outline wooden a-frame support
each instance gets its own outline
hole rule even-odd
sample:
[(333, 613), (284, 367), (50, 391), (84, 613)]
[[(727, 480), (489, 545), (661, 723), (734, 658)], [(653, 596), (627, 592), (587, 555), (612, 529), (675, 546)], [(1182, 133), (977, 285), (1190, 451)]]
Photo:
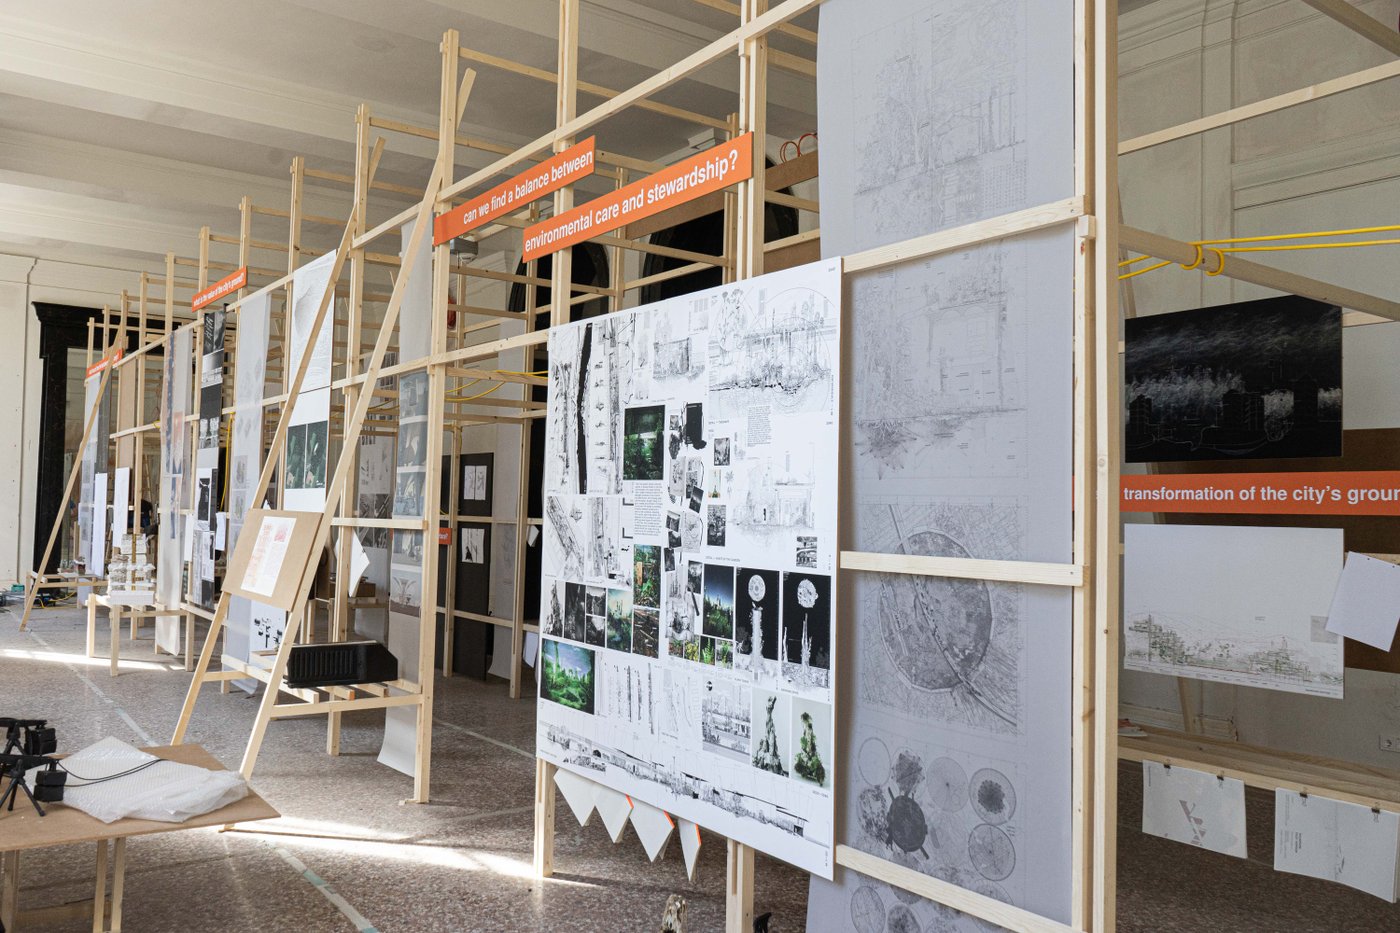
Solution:
[[(291, 647), (295, 641), (290, 632), (281, 641), (240, 768), (245, 777), (252, 774), (268, 724), (273, 718), (397, 706), (417, 706), (419, 723), (419, 751), (416, 770), (414, 801), (427, 802), (429, 775), (424, 732), (431, 736), (431, 660), (426, 677), (405, 694), (314, 701), (283, 705), (278, 703)], [(342, 452), (327, 488), (326, 504), (318, 522), (315, 543), (305, 567), (284, 567), (282, 572), (299, 573), (304, 584), (288, 616), (290, 626), (304, 615), (309, 601), (309, 564), (325, 547), (355, 458), (345, 454), (355, 448), (374, 392), (359, 392), (344, 431)], [(440, 156), (435, 162), (427, 187), (414, 216), (415, 222), (369, 364), (359, 381), (373, 386), (384, 367), (383, 362), (398, 317), (417, 248), (431, 226), (432, 212), (447, 169)], [(222, 591), (171, 743), (181, 744), (194, 711), (201, 685), (212, 679), (227, 679), (229, 671), (210, 678), (208, 670), (221, 629), (226, 620), (231, 596)], [(311, 356), (304, 354), (293, 379), (251, 501), (260, 503), (265, 498), (275, 466), (285, 444), (294, 400), (300, 392)], [(337, 282), (355, 240), (363, 206), (357, 202), (347, 219), (330, 276), (308, 338), (314, 340), (333, 306)], [(420, 657), (419, 671), (423, 652), (431, 659), (432, 640), (429, 636)], [(382, 151), (382, 142), (371, 157), (371, 173)], [(267, 289), (284, 284), (281, 279)], [(233, 676), (245, 676), (243, 672), (231, 672)]]

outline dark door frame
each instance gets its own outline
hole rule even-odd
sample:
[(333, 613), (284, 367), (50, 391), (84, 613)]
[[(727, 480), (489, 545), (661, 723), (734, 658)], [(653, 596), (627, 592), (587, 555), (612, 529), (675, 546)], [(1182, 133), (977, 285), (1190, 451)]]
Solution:
[(54, 523), (57, 519), (68, 474), (64, 469), (64, 441), (69, 349), (87, 349), (89, 320), (100, 320), (102, 312), (97, 309), (33, 301), (33, 308), (39, 323), (39, 353), (42, 369), (40, 397), (40, 413), (34, 532), (33, 569), (46, 573), (57, 571), (59, 549), (55, 549), (47, 567), (39, 568)]

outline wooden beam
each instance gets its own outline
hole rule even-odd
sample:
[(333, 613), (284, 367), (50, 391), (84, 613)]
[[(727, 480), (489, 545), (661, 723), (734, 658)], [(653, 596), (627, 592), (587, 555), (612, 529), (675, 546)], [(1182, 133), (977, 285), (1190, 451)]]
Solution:
[[(464, 48), (460, 50), (462, 58), (555, 85), (559, 81), (556, 73), (486, 53)], [(703, 114), (649, 100), (637, 102), (638, 108), (690, 122), (719, 129), (728, 129), (725, 121)], [(583, 81), (576, 81), (578, 91), (609, 100), (616, 97), (620, 92), (606, 87)]]
[(1272, 113), (1381, 81), (1400, 76), (1400, 60), (1288, 92), (1195, 120), (1126, 140), (1118, 145), (1118, 154), (1124, 155), (1267, 114)]
[(1311, 7), (1394, 55), (1400, 56), (1400, 31), (1372, 17), (1345, 0), (1302, 0)]
[[(1234, 255), (1223, 256), (1206, 248), (1201, 271), (1212, 274), (1223, 274), (1230, 278), (1376, 315), (1392, 320), (1400, 320), (1400, 303), (1239, 258)], [(1120, 229), (1120, 240), (1124, 249), (1185, 265), (1194, 263), (1198, 248), (1190, 244), (1153, 233), (1125, 226)]]
[(680, 81), (738, 49), (741, 44), (751, 38), (764, 35), (781, 24), (820, 4), (821, 0), (786, 0), (774, 8), (717, 39), (678, 62), (594, 108), (556, 127), (512, 154), (504, 157), (452, 184), (443, 193), (443, 197), (455, 196), (547, 150), (552, 150), (556, 142), (573, 138), (629, 107)]
[(904, 574), (1075, 587), (1082, 585), (1084, 578), (1083, 566), (1072, 564), (940, 557), (848, 551), (841, 551), (840, 556), (840, 569)]

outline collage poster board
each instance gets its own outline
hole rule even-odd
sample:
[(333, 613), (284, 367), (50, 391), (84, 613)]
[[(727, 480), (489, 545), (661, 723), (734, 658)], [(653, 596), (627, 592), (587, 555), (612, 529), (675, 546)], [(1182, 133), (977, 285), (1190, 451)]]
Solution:
[(828, 260), (550, 330), (550, 398), (545, 444), (541, 669), (536, 753), (548, 761), (821, 876), (833, 874), (834, 777), (833, 601), (837, 548), (837, 488), (841, 278), (839, 261)]
[(221, 510), (223, 485), (220, 467), (224, 374), (225, 368), (225, 312), (221, 307), (204, 311), (202, 334), (198, 428), (196, 444), (195, 536), (191, 577), (194, 601), (203, 608), (212, 608), (215, 600), (215, 550), (216, 514)]
[(289, 510), (321, 512), (325, 507), (328, 464), (332, 358), (335, 307), (329, 307), (313, 344), (311, 332), (335, 262), (335, 252), (330, 252), (298, 269), (294, 282), (291, 313), (290, 367), (286, 376), (290, 385), (304, 357), (309, 356), (306, 372), (292, 411), (286, 440), (283, 476), (283, 506)]
[[(393, 518), (421, 519), (437, 513), (436, 507), (429, 512), (425, 493), (428, 484), (429, 376), (425, 369), (398, 376), (398, 428), (394, 451), (393, 494), (390, 506)], [(419, 658), (423, 635), (422, 610), (425, 589), (423, 580), (424, 532), (397, 528), (391, 533), (388, 573), (389, 606), (384, 642), (399, 663), (400, 676), (416, 682), (419, 677)], [(407, 364), (430, 355), (432, 347), (432, 237), (423, 236), (406, 280), (401, 285), (403, 296), (399, 321), (398, 360)], [(418, 709), (410, 707), (386, 708), (384, 738), (378, 761), (407, 775), (415, 775)], [(400, 259), (408, 260), (407, 248), (413, 236), (414, 221), (402, 225)]]
[[(168, 608), (178, 608), (183, 600), (183, 566), (185, 517), (181, 512), (187, 499), (185, 482), (190, 439), (186, 421), (189, 412), (191, 388), (192, 330), (187, 326), (176, 330), (167, 344), (162, 384), (160, 441), (162, 466), (159, 502), (159, 541), (157, 571), (157, 594), (159, 605)], [(155, 624), (155, 638), (158, 648), (172, 654), (180, 654), (182, 627), (178, 616), (157, 616)]]
[[(96, 422), (93, 426), (88, 442), (81, 452), (80, 482), (77, 512), (77, 539), (73, 557), (85, 563), (88, 574), (101, 574), (103, 559), (93, 560), (95, 526), (97, 522), (95, 511), (96, 476), (107, 470), (108, 448), (106, 441), (109, 434), (108, 414), (110, 393), (101, 392), (102, 371), (86, 377), (84, 384), (84, 425), (97, 412)], [(79, 587), (79, 604), (85, 604), (90, 588)]]
[[(271, 299), (267, 294), (243, 300), (238, 309), (238, 348), (234, 364), (234, 414), (230, 437), (229, 524), (225, 554), (233, 554), (241, 535), (248, 511), (258, 504), (252, 502), (263, 464), (264, 396), (266, 385)], [(272, 662), (263, 652), (276, 650), (285, 629), (286, 615), (282, 610), (242, 596), (232, 595), (227, 614), (224, 654), (242, 663), (270, 668)], [(256, 689), (257, 680), (235, 681), (235, 685), (251, 693)]]
[[(856, 850), (1062, 922), (1071, 919), (1073, 598), (1069, 588), (854, 571), (843, 577), (847, 590), (840, 770), (843, 819), (836, 839)], [(1068, 225), (847, 277), (851, 436), (850, 547), (881, 554), (1071, 563), (1072, 549), (1074, 235)], [(830, 0), (821, 7), (818, 60), (823, 255), (845, 255), (1073, 196), (1075, 4), (1070, 0)], [(986, 924), (848, 869), (835, 882), (811, 881), (808, 928), (982, 930)]]

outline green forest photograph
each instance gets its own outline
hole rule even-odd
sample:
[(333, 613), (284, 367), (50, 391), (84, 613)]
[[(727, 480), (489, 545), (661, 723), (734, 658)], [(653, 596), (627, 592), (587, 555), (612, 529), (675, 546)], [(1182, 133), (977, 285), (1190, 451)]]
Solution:
[(704, 574), (704, 589), (702, 630), (705, 635), (725, 639), (732, 639), (734, 630), (734, 588), (735, 572), (733, 567), (706, 564)]
[(594, 651), (549, 639), (543, 641), (543, 666), (540, 687), (540, 697), (566, 707), (590, 714), (594, 712), (595, 693), (594, 686)]
[(642, 607), (659, 609), (659, 600), (661, 587), (660, 546), (636, 544), (634, 548), (634, 557), (633, 602), (638, 607)]
[(663, 480), (665, 406), (649, 406), (649, 407), (625, 409), (624, 416), (623, 475), (624, 480)]

